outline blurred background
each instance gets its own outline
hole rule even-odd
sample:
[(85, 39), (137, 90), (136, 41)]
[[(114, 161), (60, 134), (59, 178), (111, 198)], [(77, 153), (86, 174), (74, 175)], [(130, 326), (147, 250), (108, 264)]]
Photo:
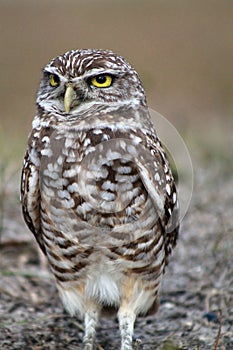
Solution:
[(232, 138), (232, 74), (231, 67), (233, 52), (231, 43), (233, 26), (230, 0), (140, 0), (97, 0), (54, 0), (26, 1), (0, 0), (0, 45), (1, 49), (0, 60), (1, 69), (0, 80), (1, 111), (0, 116), (0, 156), (3, 163), (13, 160), (20, 168), (32, 119), (35, 112), (35, 98), (41, 75), (41, 69), (55, 56), (71, 49), (86, 48), (102, 48), (111, 49), (125, 57), (139, 73), (147, 93), (149, 106), (165, 116), (178, 130), (185, 140), (193, 157), (197, 154), (208, 158), (214, 155), (219, 159), (227, 158)]

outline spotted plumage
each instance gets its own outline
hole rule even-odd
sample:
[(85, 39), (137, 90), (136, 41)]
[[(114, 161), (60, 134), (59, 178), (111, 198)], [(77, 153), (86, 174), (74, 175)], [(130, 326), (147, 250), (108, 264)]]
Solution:
[(158, 290), (168, 256), (176, 242), (178, 231), (178, 205), (175, 185), (164, 150), (151, 123), (144, 91), (136, 71), (121, 57), (110, 51), (98, 50), (73, 50), (52, 60), (44, 69), (37, 98), (37, 112), (32, 125), (32, 131), (29, 137), (22, 175), (22, 194), (21, 198), (24, 217), (28, 226), (35, 236), (42, 250), (46, 255), (57, 284), (58, 290), (64, 305), (71, 315), (80, 314), (84, 319), (85, 324), (84, 345), (85, 350), (93, 349), (97, 322), (101, 311), (104, 307), (113, 307), (117, 309), (121, 336), (121, 350), (132, 350), (133, 325), (137, 315), (147, 313), (156, 308), (158, 301)]

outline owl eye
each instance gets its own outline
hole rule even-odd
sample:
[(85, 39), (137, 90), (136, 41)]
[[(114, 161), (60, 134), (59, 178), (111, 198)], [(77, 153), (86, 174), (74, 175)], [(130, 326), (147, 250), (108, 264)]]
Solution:
[(96, 87), (105, 88), (109, 87), (110, 86), (111, 86), (113, 80), (112, 76), (108, 75), (100, 75), (93, 77), (91, 80), (91, 84)]
[(56, 87), (60, 84), (60, 80), (58, 76), (54, 74), (50, 74), (49, 77), (49, 82), (51, 87)]

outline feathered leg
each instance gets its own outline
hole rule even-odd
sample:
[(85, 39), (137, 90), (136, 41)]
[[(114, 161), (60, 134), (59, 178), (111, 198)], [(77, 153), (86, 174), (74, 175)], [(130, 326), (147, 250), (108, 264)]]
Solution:
[(133, 349), (132, 344), (133, 335), (134, 331), (134, 324), (136, 317), (136, 315), (133, 310), (131, 310), (127, 307), (128, 306), (123, 304), (120, 308), (118, 312), (119, 328), (120, 328), (121, 338), (121, 350), (131, 350)]
[(85, 331), (83, 340), (84, 346), (84, 350), (93, 350), (96, 332), (96, 328), (98, 323), (100, 312), (100, 308), (96, 303), (88, 301), (86, 307), (85, 317), (84, 319), (85, 327)]

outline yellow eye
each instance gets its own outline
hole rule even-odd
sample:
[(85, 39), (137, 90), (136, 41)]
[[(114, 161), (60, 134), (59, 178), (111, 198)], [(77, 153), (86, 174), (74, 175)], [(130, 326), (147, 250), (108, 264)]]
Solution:
[(59, 85), (60, 84), (60, 80), (58, 76), (54, 74), (50, 74), (49, 79), (50, 86), (55, 87)]
[(98, 75), (91, 79), (91, 84), (95, 86), (95, 87), (106, 88), (110, 86), (111, 86), (113, 78), (109, 75)]

